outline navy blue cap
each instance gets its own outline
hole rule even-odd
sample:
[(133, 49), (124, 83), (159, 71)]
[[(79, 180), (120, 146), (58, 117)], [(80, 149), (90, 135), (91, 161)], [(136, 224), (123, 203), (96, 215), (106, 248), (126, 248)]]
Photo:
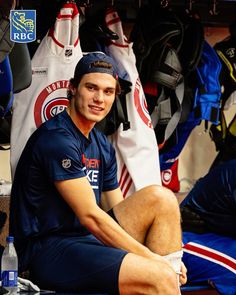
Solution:
[[(86, 54), (79, 60), (79, 61), (76, 66), (74, 74), (74, 78), (80, 79), (83, 75), (90, 73), (97, 73), (95, 72), (102, 73), (106, 73), (112, 75), (117, 81), (118, 77), (118, 70), (116, 65), (113, 59), (104, 53), (102, 52), (91, 52)], [(107, 63), (111, 65), (112, 66), (108, 68), (106, 67), (102, 67), (96, 66), (96, 62), (99, 62), (97, 61), (102, 61)]]

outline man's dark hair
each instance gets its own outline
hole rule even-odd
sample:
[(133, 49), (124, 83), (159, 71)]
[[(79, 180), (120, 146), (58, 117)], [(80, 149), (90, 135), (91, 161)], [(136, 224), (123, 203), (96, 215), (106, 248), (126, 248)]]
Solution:
[[(96, 68), (105, 69), (109, 69), (113, 67), (112, 64), (108, 63), (104, 61), (96, 61), (91, 64), (91, 67)], [(83, 75), (79, 77), (75, 77), (70, 79), (70, 83), (73, 87), (77, 88), (83, 76)], [(121, 92), (121, 88), (120, 84), (118, 80), (116, 80), (116, 95), (119, 95)], [(68, 89), (67, 93), (67, 97), (70, 101), (71, 100), (73, 95), (70, 89)]]

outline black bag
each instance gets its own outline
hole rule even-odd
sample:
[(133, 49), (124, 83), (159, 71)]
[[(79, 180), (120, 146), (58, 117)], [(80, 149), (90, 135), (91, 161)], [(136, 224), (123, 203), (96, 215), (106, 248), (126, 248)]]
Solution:
[(131, 90), (130, 88), (132, 84), (129, 81), (119, 78), (120, 85), (122, 90), (121, 94), (117, 97), (116, 97), (114, 102), (110, 111), (104, 119), (96, 124), (95, 127), (106, 135), (110, 135), (112, 134), (119, 128), (120, 124), (123, 124), (123, 130), (128, 130), (130, 127), (130, 123), (128, 119), (127, 107), (126, 102), (126, 94), (130, 92)]
[(182, 231), (194, 232), (197, 233), (201, 234), (209, 232), (209, 230), (206, 223), (201, 217), (200, 215), (199, 215), (195, 212), (189, 207), (187, 206), (183, 206), (185, 207), (180, 207), (181, 217), (181, 221)]

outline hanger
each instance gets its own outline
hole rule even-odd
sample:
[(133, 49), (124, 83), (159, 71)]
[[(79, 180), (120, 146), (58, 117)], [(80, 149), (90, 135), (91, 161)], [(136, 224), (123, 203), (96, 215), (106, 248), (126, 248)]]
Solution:
[(188, 16), (198, 19), (200, 19), (200, 15), (198, 11), (195, 7), (194, 3), (196, 3), (196, 1), (194, 0), (188, 0), (188, 6), (185, 11), (186, 12)]
[(212, 7), (209, 11), (209, 13), (213, 16), (215, 16), (219, 14), (218, 5), (218, 1), (217, 0), (213, 0), (212, 3)]
[(73, 0), (66, 0), (66, 3), (69, 4), (75, 4), (77, 3)]
[(113, 0), (111, 0), (111, 6), (113, 7), (115, 5), (115, 1)]
[(70, 0), (76, 2), (77, 2), (78, 7), (82, 7), (87, 8), (92, 6), (92, 2), (89, 0), (80, 1)]
[(160, 1), (161, 7), (165, 8), (169, 7), (170, 1), (171, 0), (162, 0)]
[(140, 9), (142, 5), (142, 0), (138, 0), (138, 8)]
[(193, 8), (193, 4), (196, 2), (193, 0), (189, 0), (188, 3), (188, 8), (186, 8), (186, 13), (188, 14), (192, 14)]

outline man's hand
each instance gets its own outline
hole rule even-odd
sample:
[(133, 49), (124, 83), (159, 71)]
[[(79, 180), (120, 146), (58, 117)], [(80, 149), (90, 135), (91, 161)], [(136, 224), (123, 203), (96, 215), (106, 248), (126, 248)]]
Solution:
[(179, 277), (180, 286), (186, 284), (187, 280), (187, 269), (184, 264), (185, 263), (181, 262), (181, 273)]

